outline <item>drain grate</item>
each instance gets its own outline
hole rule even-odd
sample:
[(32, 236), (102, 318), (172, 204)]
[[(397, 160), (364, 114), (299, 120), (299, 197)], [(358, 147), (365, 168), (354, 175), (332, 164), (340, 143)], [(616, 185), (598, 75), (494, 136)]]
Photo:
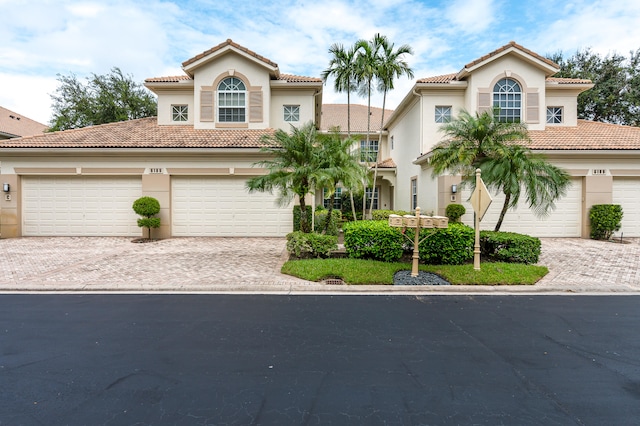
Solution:
[(338, 278), (332, 278), (324, 280), (324, 283), (328, 285), (343, 285), (345, 284), (343, 280)]

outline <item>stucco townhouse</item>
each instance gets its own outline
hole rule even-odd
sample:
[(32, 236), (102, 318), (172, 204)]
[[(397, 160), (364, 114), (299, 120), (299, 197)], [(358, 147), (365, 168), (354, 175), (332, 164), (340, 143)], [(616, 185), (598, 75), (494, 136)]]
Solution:
[[(265, 171), (251, 165), (263, 158), (261, 136), (312, 121), (325, 133), (336, 126), (346, 134), (346, 105), (322, 105), (323, 84), (319, 78), (283, 74), (276, 63), (230, 40), (228, 40), (182, 63), (185, 75), (147, 79), (144, 84), (158, 96), (158, 117), (0, 141), (1, 180), (11, 188), (0, 200), (0, 237), (64, 235), (141, 236), (131, 204), (143, 194), (160, 200), (162, 225), (156, 236), (283, 236), (292, 230), (292, 206), (278, 207), (271, 193), (246, 193), (245, 179)], [(370, 142), (365, 142), (367, 107), (352, 105), (352, 128), (368, 164), (378, 163), (378, 179), (370, 193), (374, 198), (374, 208), (411, 210), (417, 206), (440, 215), (450, 202), (464, 203), (469, 213), (462, 220), (472, 223), (467, 189), (459, 188), (460, 176), (432, 176), (428, 161), (431, 148), (442, 138), (438, 128), (463, 108), (473, 112), (500, 106), (502, 113), (527, 123), (532, 139), (531, 148), (570, 171), (573, 186), (547, 219), (536, 218), (525, 205), (507, 213), (502, 230), (541, 236), (588, 237), (588, 208), (597, 203), (619, 203), (624, 207), (623, 233), (640, 237), (640, 128), (577, 120), (577, 94), (592, 87), (590, 81), (553, 78), (559, 67), (548, 59), (512, 42), (466, 65), (457, 73), (417, 80), (395, 111), (385, 111), (381, 133), (382, 109), (372, 109)], [(483, 228), (491, 228), (502, 204), (498, 195), (482, 223)], [(314, 203), (324, 203), (322, 191), (318, 191)]]

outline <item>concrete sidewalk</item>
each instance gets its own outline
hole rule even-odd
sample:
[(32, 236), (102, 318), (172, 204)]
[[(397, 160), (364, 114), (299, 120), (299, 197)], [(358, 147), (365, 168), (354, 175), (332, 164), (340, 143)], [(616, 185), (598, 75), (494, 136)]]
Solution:
[(17, 291), (186, 292), (236, 292), (293, 294), (302, 293), (331, 293), (348, 294), (371, 293), (411, 294), (424, 293), (513, 293), (517, 294), (538, 293), (640, 293), (640, 239), (632, 239), (626, 244), (567, 238), (543, 238), (540, 264), (550, 267), (550, 273), (534, 286), (362, 286), (330, 285), (305, 281), (279, 273), (280, 268), (286, 259), (285, 240), (280, 238), (175, 238), (149, 243), (133, 243), (131, 238), (116, 237), (32, 237), (0, 240), (0, 292)]

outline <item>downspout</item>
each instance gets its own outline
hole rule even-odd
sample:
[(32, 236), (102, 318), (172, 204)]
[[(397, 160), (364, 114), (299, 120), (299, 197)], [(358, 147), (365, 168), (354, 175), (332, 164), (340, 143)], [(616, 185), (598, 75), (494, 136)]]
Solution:
[(419, 97), (420, 107), (420, 117), (419, 124), (420, 122), (419, 135), (419, 155), (422, 155), (423, 139), (424, 132), (423, 130), (423, 126), (422, 124), (424, 120), (423, 111), (423, 101), (422, 96), (418, 93), (417, 92), (415, 88), (412, 90), (412, 94)]

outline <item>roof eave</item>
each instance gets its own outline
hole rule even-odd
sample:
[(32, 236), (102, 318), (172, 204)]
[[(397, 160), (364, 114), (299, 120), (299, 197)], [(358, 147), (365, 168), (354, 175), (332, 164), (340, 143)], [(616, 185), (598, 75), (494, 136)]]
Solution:
[(510, 47), (491, 56), (481, 61), (470, 66), (465, 66), (456, 76), (457, 79), (463, 79), (467, 77), (476, 70), (483, 67), (489, 63), (508, 55), (513, 54), (517, 55), (538, 68), (544, 71), (547, 77), (554, 75), (561, 69), (551, 65), (521, 50), (514, 46), (510, 46)]
[(192, 78), (194, 77), (196, 69), (220, 57), (230, 53), (235, 53), (269, 70), (271, 75), (277, 78), (279, 75), (279, 69), (277, 65), (273, 65), (262, 60), (232, 45), (228, 44), (217, 50), (192, 62), (188, 63), (189, 61), (184, 62), (182, 68), (184, 72)]

